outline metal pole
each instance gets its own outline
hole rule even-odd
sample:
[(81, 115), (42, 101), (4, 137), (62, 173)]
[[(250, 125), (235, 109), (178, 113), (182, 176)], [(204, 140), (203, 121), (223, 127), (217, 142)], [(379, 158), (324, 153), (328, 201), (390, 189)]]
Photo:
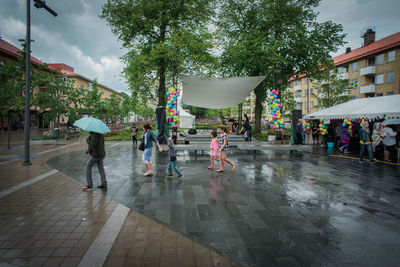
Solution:
[(24, 161), (23, 166), (31, 165), (30, 158), (30, 48), (31, 38), (30, 27), (31, 29), (30, 20), (30, 0), (26, 0), (26, 29), (26, 69), (25, 78), (26, 82), (25, 91), (25, 110), (24, 133), (25, 137), (24, 146)]

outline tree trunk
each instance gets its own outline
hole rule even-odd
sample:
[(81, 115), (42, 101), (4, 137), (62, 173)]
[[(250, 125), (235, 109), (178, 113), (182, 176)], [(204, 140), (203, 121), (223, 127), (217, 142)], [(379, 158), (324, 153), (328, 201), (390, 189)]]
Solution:
[(265, 95), (266, 93), (263, 86), (263, 83), (261, 83), (254, 91), (256, 96), (255, 111), (254, 110), (255, 116), (255, 124), (254, 133), (257, 134), (261, 133), (261, 121), (263, 109), (262, 102), (265, 98)]
[[(159, 71), (159, 79), (158, 98), (158, 106), (166, 106), (166, 61), (163, 54), (163, 56), (160, 60)], [(164, 43), (166, 36), (166, 30), (167, 26), (165, 23), (161, 25), (160, 36), (160, 41)]]
[(158, 98), (158, 106), (166, 106), (166, 75), (165, 77), (166, 71), (165, 60), (161, 58), (160, 63), (159, 79)]

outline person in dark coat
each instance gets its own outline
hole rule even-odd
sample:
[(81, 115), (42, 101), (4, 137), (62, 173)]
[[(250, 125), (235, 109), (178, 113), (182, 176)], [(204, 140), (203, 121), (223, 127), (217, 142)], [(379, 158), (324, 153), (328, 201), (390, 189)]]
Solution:
[(95, 132), (90, 132), (90, 136), (88, 137), (86, 141), (88, 145), (88, 150), (86, 150), (86, 154), (90, 154), (90, 158), (87, 164), (86, 169), (86, 173), (87, 185), (82, 187), (83, 191), (88, 189), (93, 188), (92, 167), (97, 163), (99, 173), (101, 178), (101, 185), (98, 186), (98, 188), (107, 189), (107, 184), (103, 161), (105, 157), (105, 150), (104, 139), (103, 135)]
[(246, 113), (244, 116), (244, 121), (245, 121), (242, 128), (239, 133), (240, 134), (246, 132), (247, 132), (246, 142), (247, 141), (252, 141), (252, 136), (251, 131), (252, 133), (252, 128), (248, 117)]
[(302, 119), (299, 119), (295, 129), (295, 144), (303, 144), (303, 130)]

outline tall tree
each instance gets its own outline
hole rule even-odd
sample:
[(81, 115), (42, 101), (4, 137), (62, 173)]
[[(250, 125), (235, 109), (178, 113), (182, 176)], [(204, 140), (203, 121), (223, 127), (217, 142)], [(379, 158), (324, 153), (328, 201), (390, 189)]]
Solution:
[[(158, 99), (158, 105), (166, 106), (166, 89), (168, 80), (171, 86), (176, 86), (177, 75), (183, 71), (189, 73), (195, 71), (205, 71), (200, 65), (212, 62), (213, 58), (211, 54), (212, 44), (212, 37), (207, 27), (214, 13), (214, 1), (194, 0), (171, 0), (167, 1), (159, 0), (107, 0), (100, 17), (106, 20), (114, 33), (123, 42), (123, 46), (130, 51), (122, 58), (126, 64), (124, 71), (134, 98), (146, 103), (150, 100)], [(158, 83), (158, 90), (154, 89)]]
[(74, 87), (74, 82), (64, 75), (60, 73), (46, 72), (44, 71), (33, 74), (34, 80), (33, 78), (32, 87), (37, 87), (40, 89), (33, 95), (33, 105), (40, 108), (43, 113), (44, 118), (48, 121), (54, 120), (56, 128), (59, 125), (61, 116), (65, 116), (69, 118), (70, 122), (77, 118), (77, 110), (79, 106), (80, 98), (80, 93), (78, 89)]
[(335, 51), (343, 44), (342, 26), (329, 21), (320, 23), (316, 21), (318, 13), (314, 10), (319, 4), (320, 0), (252, 0), (248, 1), (234, 0), (226, 0), (221, 3), (219, 18), (217, 24), (219, 28), (220, 40), (223, 46), (223, 52), (221, 56), (223, 71), (226, 75), (247, 76), (266, 75), (266, 79), (255, 90), (256, 97), (255, 110), (255, 131), (260, 132), (262, 105), (266, 96), (266, 90), (272, 88), (280, 91), (279, 98), (282, 98), (281, 92), (287, 87), (287, 81), (290, 77), (305, 73), (311, 75), (318, 72), (324, 66), (331, 64), (330, 52)]
[(124, 115), (122, 111), (122, 99), (119, 97), (114, 93), (112, 93), (110, 97), (104, 101), (104, 106), (105, 112), (106, 110), (105, 116), (107, 119), (111, 119), (112, 123), (115, 124), (119, 119), (123, 119)]
[(317, 77), (317, 81), (313, 87), (317, 93), (314, 93), (313, 96), (317, 98), (318, 104), (318, 108), (325, 108), (333, 106), (342, 103), (346, 102), (352, 99), (349, 93), (350, 92), (349, 87), (349, 81), (339, 78), (336, 69), (326, 69), (320, 73)]
[(82, 101), (84, 112), (89, 114), (94, 117), (101, 119), (105, 119), (105, 110), (104, 101), (102, 98), (103, 92), (99, 91), (96, 80), (93, 80), (91, 85), (91, 89), (86, 91), (86, 94), (82, 97)]

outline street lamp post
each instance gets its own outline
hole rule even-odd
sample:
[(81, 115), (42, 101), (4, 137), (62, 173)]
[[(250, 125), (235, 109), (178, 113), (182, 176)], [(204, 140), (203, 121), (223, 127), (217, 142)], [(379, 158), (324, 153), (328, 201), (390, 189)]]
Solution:
[[(25, 78), (26, 82), (25, 91), (25, 105), (24, 128), (24, 134), (25, 138), (24, 143), (24, 159), (23, 166), (31, 165), (30, 158), (30, 98), (31, 90), (30, 85), (31, 81), (30, 80), (31, 76), (30, 71), (30, 52), (31, 34), (30, 30), (31, 30), (30, 6), (31, 0), (26, 0), (26, 60), (26, 67)], [(33, 5), (37, 8), (44, 8), (54, 16), (57, 16), (57, 13), (47, 6), (44, 0), (34, 0), (35, 4)]]

